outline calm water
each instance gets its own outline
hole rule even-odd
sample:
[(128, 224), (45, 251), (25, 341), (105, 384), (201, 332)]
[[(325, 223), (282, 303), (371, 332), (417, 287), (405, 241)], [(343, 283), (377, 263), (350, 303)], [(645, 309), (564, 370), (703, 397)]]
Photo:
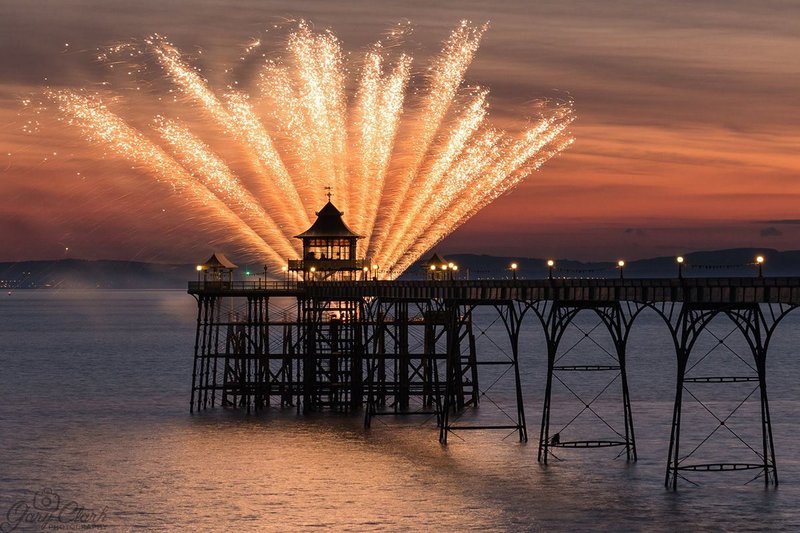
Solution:
[[(524, 445), (498, 431), (461, 432), (445, 448), (438, 445), (436, 427), (420, 417), (377, 421), (368, 433), (361, 429), (361, 416), (323, 415), (308, 419), (275, 409), (257, 417), (218, 408), (196, 416), (188, 413), (194, 327), (194, 299), (179, 291), (125, 292), (17, 291), (0, 299), (0, 522), (33, 500), (42, 488), (37, 505), (52, 504), (52, 496), (106, 513), (100, 521), (112, 530), (239, 531), (336, 529), (341, 530), (724, 530), (800, 530), (800, 363), (793, 353), (800, 340), (800, 313), (787, 319), (775, 338), (767, 368), (781, 487), (773, 489), (738, 473), (692, 475), (699, 488), (684, 482), (676, 495), (662, 487), (671, 413), (675, 366), (666, 330), (653, 315), (642, 315), (631, 337), (628, 364), (640, 461), (633, 465), (615, 457), (618, 449), (560, 451), (545, 469), (535, 461), (544, 377), (541, 337), (531, 321), (523, 334), (523, 386), (531, 441)], [(483, 386), (500, 379), (486, 394), (477, 415), (484, 420), (503, 419), (501, 410), (512, 406), (511, 381), (496, 370), (481, 375)], [(752, 453), (722, 427), (697, 451), (697, 459), (758, 461)], [(723, 418), (752, 390), (746, 386), (736, 389), (731, 386), (696, 386), (695, 393)], [(728, 420), (728, 426), (758, 449), (757, 404), (752, 397)], [(714, 419), (697, 404), (686, 406), (686, 453), (715, 427)], [(740, 374), (744, 364), (722, 345), (698, 366), (698, 375)], [(504, 345), (489, 311), (478, 316), (478, 346), (487, 357), (503, 357)], [(566, 438), (612, 436), (611, 430), (588, 411), (561, 433)], [(559, 428), (581, 409), (569, 391), (559, 384), (554, 393), (554, 430)], [(618, 430), (621, 423), (618, 381), (592, 407)], [(603, 359), (607, 342), (600, 338), (597, 345), (584, 341), (564, 357), (563, 364)], [(592, 398), (611, 376), (565, 376), (565, 381), (576, 393)], [(732, 328), (721, 322), (710, 329), (722, 339)], [(718, 342), (709, 337), (699, 344), (699, 356)], [(597, 321), (586, 316), (577, 323), (586, 331)], [(735, 352), (742, 343), (732, 335), (725, 341)], [(582, 334), (574, 330), (564, 346), (576, 343)]]

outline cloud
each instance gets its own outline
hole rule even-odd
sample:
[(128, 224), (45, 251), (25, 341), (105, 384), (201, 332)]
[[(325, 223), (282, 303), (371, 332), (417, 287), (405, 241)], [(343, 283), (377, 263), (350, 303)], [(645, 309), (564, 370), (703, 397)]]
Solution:
[(774, 237), (783, 235), (783, 232), (772, 226), (760, 229), (760, 235), (763, 237)]
[(758, 223), (762, 223), (780, 225), (800, 225), (800, 219), (777, 219), (773, 220), (769, 220), (756, 222)]
[(623, 230), (625, 234), (634, 235), (638, 237), (642, 237), (646, 236), (647, 233), (645, 229), (640, 228), (627, 228)]

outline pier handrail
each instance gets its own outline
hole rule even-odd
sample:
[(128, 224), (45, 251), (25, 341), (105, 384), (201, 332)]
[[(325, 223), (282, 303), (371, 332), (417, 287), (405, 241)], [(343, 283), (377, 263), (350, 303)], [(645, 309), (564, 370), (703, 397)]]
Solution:
[(188, 285), (189, 292), (213, 291), (255, 291), (259, 290), (278, 291), (295, 291), (302, 286), (302, 282), (288, 281), (269, 281), (265, 280), (249, 281), (215, 281), (206, 280), (202, 281), (190, 281)]

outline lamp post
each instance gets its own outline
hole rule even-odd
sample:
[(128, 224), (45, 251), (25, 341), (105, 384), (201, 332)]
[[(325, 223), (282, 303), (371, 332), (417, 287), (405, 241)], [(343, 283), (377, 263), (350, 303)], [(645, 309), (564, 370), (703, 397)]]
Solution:
[(762, 269), (765, 259), (762, 255), (760, 255), (756, 257), (756, 263), (758, 267), (758, 276), (759, 278), (763, 278), (763, 271)]
[(369, 268), (365, 266), (362, 269), (362, 275), (363, 281), (367, 281), (368, 280), (368, 276)]
[(453, 264), (451, 268), (451, 280), (454, 280), (455, 274), (458, 270), (458, 266), (454, 264)]
[(372, 266), (373, 274), (373, 281), (377, 281), (378, 279), (378, 275), (379, 267), (377, 264), (373, 264)]
[[(288, 286), (289, 279), (288, 266), (284, 265), (283, 267), (282, 265), (282, 272), (283, 270), (286, 285)], [(265, 276), (265, 280), (266, 282), (266, 278)]]
[(547, 261), (548, 271), (548, 279), (552, 280), (553, 278), (553, 273), (555, 265), (555, 261), (551, 259)]
[(626, 264), (624, 260), (620, 260), (617, 262), (617, 266), (620, 272), (619, 278), (624, 280), (624, 270), (625, 264)]
[(313, 265), (309, 270), (310, 274), (310, 280), (313, 281), (314, 281), (316, 269)]
[(510, 268), (512, 272), (512, 279), (516, 281), (517, 279), (517, 271), (518, 265), (516, 262), (512, 262), (510, 266)]
[(202, 281), (201, 280), (201, 273), (203, 270), (203, 266), (201, 265), (197, 265), (196, 268), (197, 273), (198, 277), (198, 282)]
[(679, 255), (676, 259), (676, 260), (678, 264), (678, 277), (679, 279), (683, 279), (683, 271), (684, 257)]

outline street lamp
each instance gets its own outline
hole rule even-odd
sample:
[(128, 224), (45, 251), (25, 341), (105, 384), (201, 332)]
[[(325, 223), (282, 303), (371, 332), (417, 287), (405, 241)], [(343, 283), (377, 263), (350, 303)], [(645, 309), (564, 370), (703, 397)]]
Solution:
[(364, 266), (362, 270), (363, 274), (363, 279), (365, 282), (368, 278), (369, 267), (368, 269), (368, 267)]
[(676, 259), (676, 260), (678, 264), (678, 278), (681, 279), (683, 278), (683, 271), (684, 257), (679, 255)]
[(314, 275), (316, 271), (316, 269), (313, 265), (312, 267), (310, 267), (309, 271), (311, 275), (310, 277), (313, 282), (315, 276)]
[(555, 265), (555, 261), (551, 259), (550, 258), (547, 262), (548, 270), (548, 276), (551, 281), (553, 278), (553, 273)]
[[(288, 268), (289, 267), (285, 265), (281, 267), (282, 271), (284, 272), (285, 282), (288, 286), (289, 277)], [(266, 281), (266, 276), (265, 278), (265, 283)]]
[(761, 278), (763, 277), (763, 271), (762, 269), (765, 259), (762, 255), (760, 255), (756, 257), (756, 263), (758, 267), (758, 277)]
[(518, 265), (516, 262), (512, 262), (510, 266), (510, 267), (512, 271), (512, 278), (513, 280), (517, 280), (517, 271)]
[(620, 279), (624, 279), (624, 270), (625, 264), (626, 264), (624, 260), (620, 260), (617, 262), (617, 266), (620, 272)]
[(377, 264), (373, 264), (372, 266), (373, 272), (373, 280), (376, 281), (378, 280), (378, 271), (379, 267)]
[(456, 272), (458, 271), (458, 265), (453, 264), (451, 268), (451, 280), (453, 280)]

